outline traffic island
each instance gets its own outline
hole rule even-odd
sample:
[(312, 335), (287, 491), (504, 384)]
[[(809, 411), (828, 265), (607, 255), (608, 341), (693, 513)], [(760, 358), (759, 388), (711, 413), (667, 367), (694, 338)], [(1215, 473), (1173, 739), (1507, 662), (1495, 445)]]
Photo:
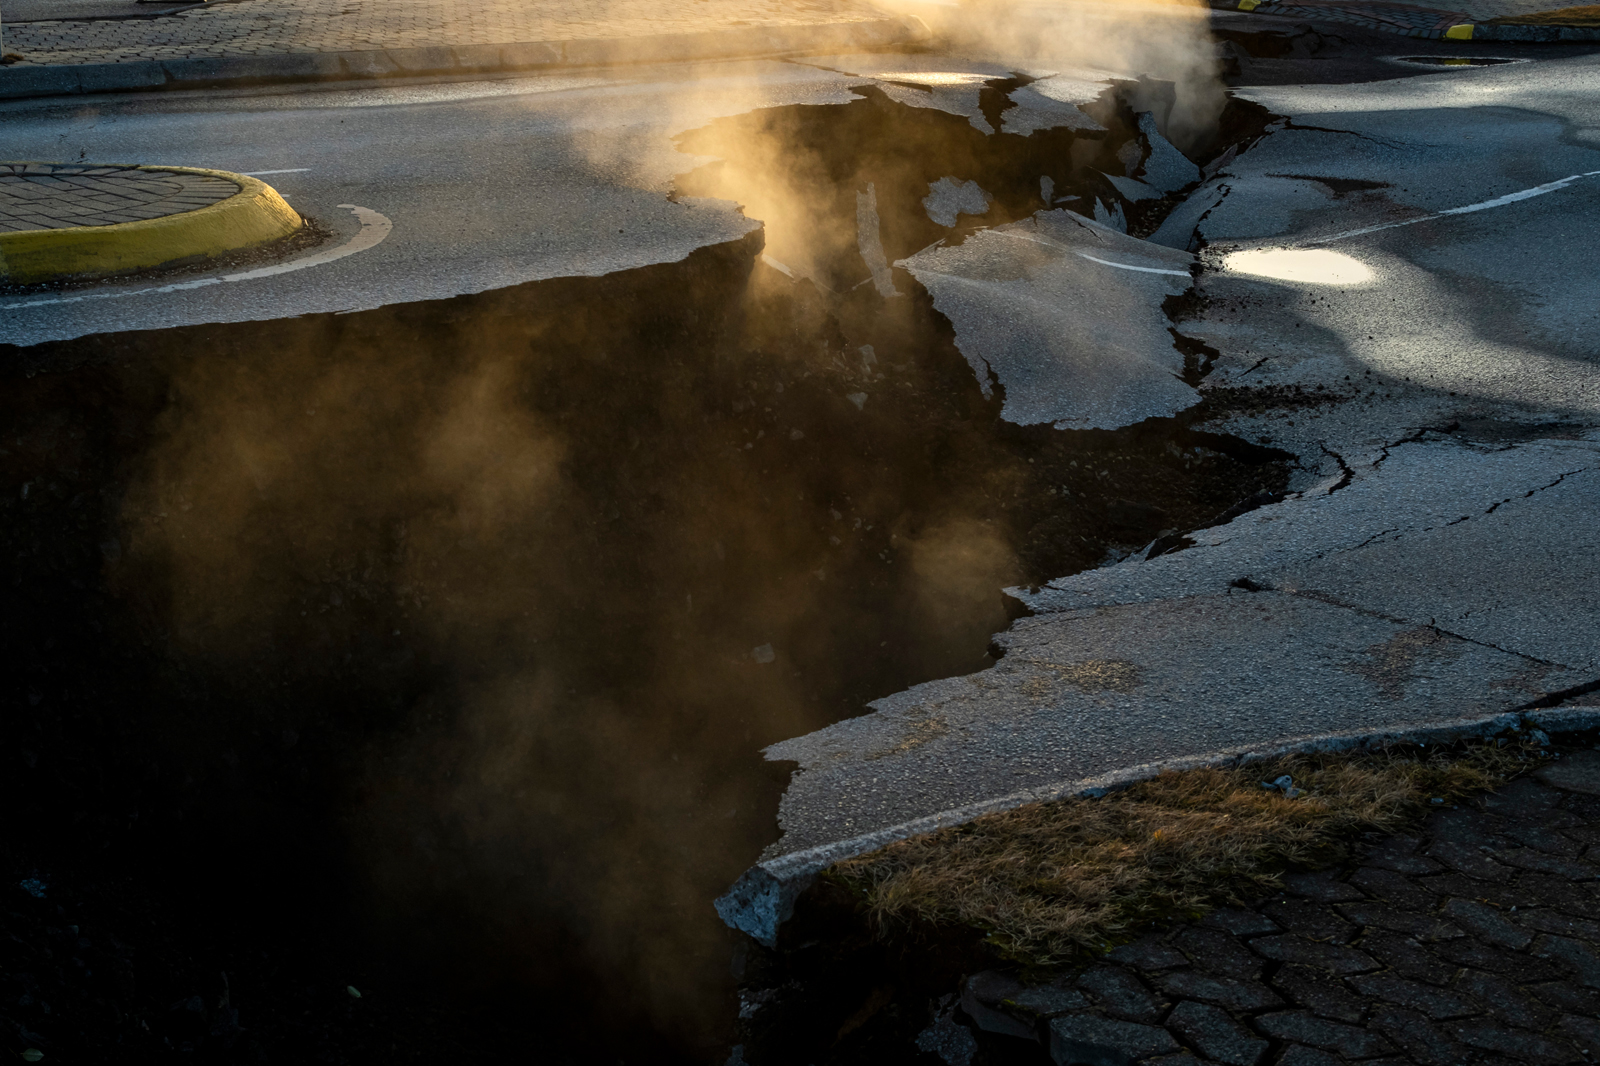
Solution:
[(160, 268), (188, 265), (280, 240), (299, 232), (306, 222), (274, 189), (255, 178), (223, 171), (182, 167), (14, 162), (0, 164), (0, 282), (16, 285), (106, 277)]

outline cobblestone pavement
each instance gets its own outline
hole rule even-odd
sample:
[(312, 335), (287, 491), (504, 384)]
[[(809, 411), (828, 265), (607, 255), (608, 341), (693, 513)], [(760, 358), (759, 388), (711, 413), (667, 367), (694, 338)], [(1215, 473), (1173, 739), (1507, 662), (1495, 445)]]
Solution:
[(752, 25), (790, 26), (875, 21), (884, 13), (854, 0), (542, 0), (536, 4), (501, 0), (467, 3), (452, 0), (215, 0), (212, 4), (160, 18), (30, 22), (5, 26), (6, 50), (24, 55), (24, 65), (87, 64), (232, 56), (253, 56), (645, 36), (715, 30)]
[(1056, 1063), (1260, 1066), (1333, 1066), (1345, 1062), (1450, 1066), (1559, 1066), (1600, 1061), (1600, 751), (1583, 751), (1563, 758), (1474, 805), (1438, 811), (1417, 835), (1386, 838), (1350, 868), (1288, 877), (1286, 891), (1250, 909), (1230, 909), (1119, 949), (1080, 975), (1033, 988), (995, 970), (965, 980), (960, 1005), (983, 1030), (1045, 1041)]
[(232, 181), (207, 175), (135, 169), (130, 167), (61, 165), (29, 163), (0, 164), (0, 232), (105, 225), (157, 218), (205, 207), (240, 192)]
[[(1262, 5), (1257, 11), (1283, 16), (1344, 23), (1382, 29), (1406, 36), (1433, 39), (1440, 38), (1450, 27), (1467, 22), (1485, 21), (1511, 12), (1496, 10), (1496, 14), (1479, 14), (1470, 11), (1404, 4), (1371, 3), (1364, 0), (1318, 0), (1313, 3), (1280, 2)], [(1525, 7), (1532, 11), (1548, 8), (1547, 0), (1535, 0), (1535, 4), (1495, 3), (1461, 3), (1460, 8), (1493, 9)]]
[[(1344, 23), (1379, 29), (1416, 38), (1440, 39), (1452, 28), (1464, 24), (1482, 24), (1496, 19), (1522, 18), (1563, 6), (1559, 0), (1449, 0), (1429, 5), (1383, 2), (1379, 0), (1270, 0), (1257, 4), (1247, 0), (1211, 0), (1211, 7), (1227, 10), (1253, 10), (1257, 13)], [(1484, 36), (1480, 28), (1474, 36)]]

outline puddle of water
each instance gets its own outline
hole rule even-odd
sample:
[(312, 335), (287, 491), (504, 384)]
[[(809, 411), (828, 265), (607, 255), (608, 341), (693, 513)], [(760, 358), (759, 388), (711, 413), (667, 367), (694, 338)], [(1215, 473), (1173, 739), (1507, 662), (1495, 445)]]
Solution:
[(1309, 284), (1350, 286), (1367, 284), (1376, 277), (1373, 271), (1359, 260), (1345, 254), (1327, 250), (1305, 249), (1256, 249), (1230, 253), (1223, 259), (1223, 268), (1230, 272), (1256, 277)]
[(688, 136), (726, 159), (685, 178), (684, 188), (736, 196), (770, 224), (768, 250), (816, 282), (763, 266), (760, 233), (665, 266), (352, 314), (95, 337), (11, 353), (6, 390), (0, 498), (6, 500), (0, 662), (19, 689), (0, 747), (31, 752), (27, 770), (0, 779), (4, 800), (41, 846), (92, 856), (151, 893), (142, 906), (198, 941), (184, 950), (253, 989), (251, 1038), (282, 1059), (311, 1057), (285, 1020), (331, 1009), (311, 989), (359, 984), (376, 1013), (412, 994), (495, 1019), (447, 1028), (401, 1006), (381, 1018), (384, 1038), (454, 1058), (542, 1049), (560, 1057), (703, 1061), (733, 1030), (732, 937), (709, 905), (776, 835), (773, 816), (786, 773), (759, 758), (761, 747), (861, 712), (868, 699), (988, 665), (988, 637), (1009, 621), (1000, 587), (1063, 575), (1189, 527), (1287, 478), (1273, 453), (1160, 419), (1117, 431), (1067, 432), (1000, 422), (1001, 391), (986, 398), (924, 290), (902, 270), (883, 296), (857, 240), (862, 192), (870, 186), (889, 261), (954, 232), (933, 221), (922, 201), (943, 177), (977, 181), (991, 198), (988, 222), (1038, 209), (1042, 175), (1073, 191), (1118, 158), (1115, 136), (987, 137), (958, 116), (891, 104), (880, 94), (846, 106), (778, 108)]

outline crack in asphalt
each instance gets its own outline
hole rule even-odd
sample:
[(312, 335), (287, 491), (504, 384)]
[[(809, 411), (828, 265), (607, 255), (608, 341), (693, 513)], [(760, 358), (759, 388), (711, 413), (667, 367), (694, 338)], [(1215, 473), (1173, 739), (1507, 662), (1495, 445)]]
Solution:
[(1434, 617), (1423, 623), (1415, 619), (1398, 616), (1344, 600), (1330, 593), (1312, 589), (1280, 589), (1284, 594), (1307, 599), (1348, 610), (1363, 616), (1382, 620), (1398, 625), (1421, 626), (1447, 637), (1546, 666), (1569, 670), (1574, 668), (1566, 664), (1545, 659), (1514, 649), (1471, 637), (1439, 626)]
[(1491, 514), (1504, 504), (1517, 499), (1527, 499), (1538, 493), (1554, 487), (1572, 475), (1588, 471), (1592, 467), (1583, 467), (1564, 473), (1548, 484), (1530, 490), (1519, 497), (1513, 496), (1502, 500), (1492, 505), (1484, 514)]
[(1382, 455), (1371, 465), (1374, 471), (1390, 457), (1391, 449), (1397, 448), (1405, 444), (1423, 442), (1427, 433), (1436, 431), (1431, 427), (1424, 427), (1414, 431), (1411, 435), (1399, 439), (1381, 447)]
[(1338, 483), (1328, 490), (1327, 496), (1346, 487), (1353, 481), (1354, 471), (1340, 454), (1327, 447), (1324, 442), (1319, 441), (1318, 445), (1325, 455), (1332, 457), (1341, 469), (1342, 475)]
[(1299, 125), (1292, 119), (1285, 119), (1281, 128), (1287, 130), (1314, 132), (1324, 132), (1348, 135), (1377, 144), (1392, 148), (1410, 147), (1407, 142), (1371, 136), (1354, 131), (1314, 126)]
[(1188, 242), (1191, 251), (1197, 252), (1203, 249), (1206, 243), (1200, 232), (1201, 227), (1205, 221), (1228, 197), (1233, 189), (1232, 185), (1222, 182), (1218, 187), (1219, 196), (1216, 202), (1199, 216), (1196, 220)]
[(1600, 679), (1596, 679), (1550, 693), (1514, 709), (1520, 711), (1555, 707), (1568, 701), (1600, 690)]

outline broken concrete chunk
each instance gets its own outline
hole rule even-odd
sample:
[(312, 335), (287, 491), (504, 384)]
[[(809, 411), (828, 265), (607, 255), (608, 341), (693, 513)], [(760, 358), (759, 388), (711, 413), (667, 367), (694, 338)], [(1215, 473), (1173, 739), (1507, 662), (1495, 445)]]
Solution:
[(1133, 204), (1160, 199), (1162, 191), (1147, 183), (1134, 178), (1111, 175), (1104, 175), (1124, 198)]
[(1145, 182), (1163, 193), (1173, 192), (1199, 180), (1201, 176), (1200, 168), (1186, 157), (1161, 134), (1151, 113), (1145, 112), (1139, 116), (1139, 127), (1151, 150), (1145, 159), (1142, 176)]
[(1116, 203), (1108, 207), (1103, 200), (1097, 200), (1095, 204), (1095, 222), (1121, 233), (1127, 233), (1127, 225), (1125, 213), (1121, 203)]
[(1183, 357), (1174, 347), (1162, 301), (1189, 288), (1192, 258), (1097, 226), (1071, 211), (1042, 211), (1025, 221), (976, 233), (958, 246), (933, 246), (901, 262), (932, 295), (936, 309), (954, 324), (958, 346), (987, 395), (991, 373), (1005, 386), (1004, 419), (1019, 424), (1057, 423), (1061, 428), (1114, 428), (1151, 418), (1170, 416), (1196, 402), (1199, 393), (1182, 381)]
[(964, 181), (951, 177), (944, 177), (930, 184), (930, 193), (922, 202), (929, 218), (940, 226), (955, 227), (959, 215), (964, 214), (976, 216), (986, 214), (989, 210), (991, 199), (988, 193), (975, 181)]

